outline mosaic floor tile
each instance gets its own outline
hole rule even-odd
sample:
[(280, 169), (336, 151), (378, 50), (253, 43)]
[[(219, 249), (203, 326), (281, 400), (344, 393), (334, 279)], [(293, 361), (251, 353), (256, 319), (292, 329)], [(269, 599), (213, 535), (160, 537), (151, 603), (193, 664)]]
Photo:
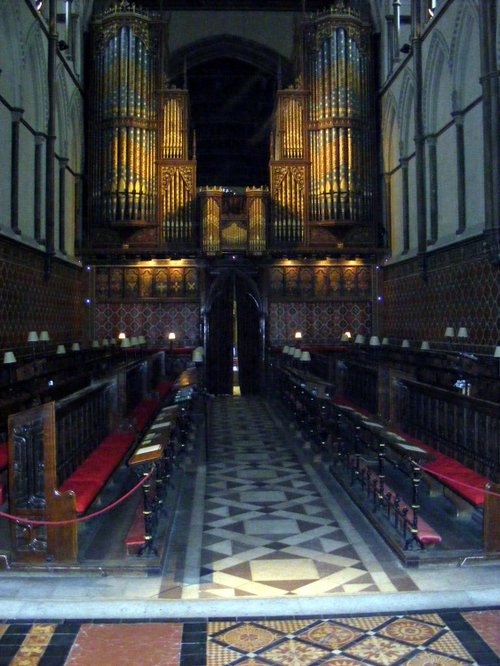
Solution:
[(500, 611), (496, 610), (485, 610), (483, 611), (473, 611), (462, 613), (465, 619), (477, 632), (495, 653), (500, 659)]
[[(222, 597), (224, 585), (230, 590), (226, 596), (264, 595), (271, 596), (325, 594), (348, 592), (379, 591), (378, 587), (355, 548), (351, 545), (352, 535), (343, 531), (330, 507), (326, 505), (314, 481), (300, 462), (290, 440), (290, 433), (271, 412), (268, 403), (260, 397), (217, 398), (211, 402), (211, 420), (210, 447), (206, 470), (204, 515), (201, 535), (193, 539), (198, 555), (200, 540), (202, 544), (198, 594), (201, 598)], [(193, 572), (190, 568), (189, 575), (190, 590), (184, 593), (185, 598), (194, 598)], [(187, 561), (194, 561), (188, 550)]]
[(182, 624), (152, 623), (125, 623), (121, 624), (83, 624), (76, 638), (67, 660), (64, 666), (108, 666), (112, 664), (140, 664), (144, 666), (156, 666), (160, 664), (167, 666), (175, 666), (179, 663)]

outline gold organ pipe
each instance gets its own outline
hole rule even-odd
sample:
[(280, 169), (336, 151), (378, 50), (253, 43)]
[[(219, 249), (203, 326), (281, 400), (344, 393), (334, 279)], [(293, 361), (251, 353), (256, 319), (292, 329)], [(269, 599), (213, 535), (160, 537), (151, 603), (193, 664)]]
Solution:
[(331, 79), (330, 75), (331, 65), (331, 42), (330, 37), (325, 40), (323, 45), (324, 51), (325, 65), (324, 70), (325, 92), (325, 107), (324, 118), (330, 118), (331, 116), (330, 99), (331, 101), (331, 89), (330, 85)]
[(331, 37), (331, 59), (329, 71), (330, 75), (330, 82), (332, 94), (331, 105), (331, 116), (333, 117), (337, 115), (338, 109), (338, 92), (336, 75), (337, 59), (337, 31), (333, 30)]
[(291, 127), (290, 122), (290, 99), (286, 99), (284, 106), (284, 145), (285, 157), (290, 159), (291, 155), (290, 134)]
[(318, 71), (318, 119), (321, 119), (323, 116), (322, 110), (323, 90), (323, 68), (322, 53), (321, 48), (318, 53), (318, 60), (319, 64)]

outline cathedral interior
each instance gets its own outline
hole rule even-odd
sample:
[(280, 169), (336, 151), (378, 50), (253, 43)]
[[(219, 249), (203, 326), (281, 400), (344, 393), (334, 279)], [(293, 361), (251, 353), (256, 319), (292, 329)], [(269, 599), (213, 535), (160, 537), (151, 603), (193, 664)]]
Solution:
[(0, 571), (0, 664), (179, 664), (480, 664), (500, 664), (498, 573), (500, 569), (500, 5), (498, 0), (9, 0), (0, 0), (0, 134), (7, 150), (0, 153)]

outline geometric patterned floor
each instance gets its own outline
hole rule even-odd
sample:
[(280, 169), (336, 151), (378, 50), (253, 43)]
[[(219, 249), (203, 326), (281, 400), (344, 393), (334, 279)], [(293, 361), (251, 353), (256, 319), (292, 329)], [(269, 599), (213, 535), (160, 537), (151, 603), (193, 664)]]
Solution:
[[(0, 620), (0, 665), (37, 666), (312, 666), (402, 666), (500, 665), (500, 608), (429, 611), (419, 613), (335, 614), (335, 595), (362, 592), (396, 592), (408, 584), (406, 573), (387, 576), (387, 563), (381, 565), (343, 509), (306, 459), (296, 454), (300, 443), (292, 428), (282, 424), (260, 398), (218, 398), (212, 401), (209, 452), (205, 475), (200, 474), (189, 503), (194, 506), (189, 518), (177, 519), (177, 529), (188, 545), (181, 557), (172, 551), (168, 560), (178, 564), (161, 578), (159, 598), (220, 599), (270, 598), (268, 617), (183, 619), (169, 621), (95, 620)], [(272, 599), (284, 596), (313, 596), (331, 594), (331, 614), (314, 617), (276, 617), (272, 610)]]
[(211, 412), (209, 456), (207, 466), (203, 516), (195, 524), (203, 526), (203, 534), (194, 538), (197, 568), (191, 568), (180, 589), (165, 585), (165, 597), (181, 594), (184, 599), (297, 596), (312, 596), (337, 593), (392, 592), (396, 590), (390, 579), (380, 569), (376, 581), (364, 563), (362, 555), (363, 540), (355, 536), (351, 525), (348, 534), (342, 527), (342, 510), (332, 499), (314, 476), (313, 471), (299, 461), (292, 440), (296, 435), (281, 424), (269, 410), (267, 401), (253, 397), (220, 397), (213, 401)]
[(472, 664), (491, 666), (500, 664), (500, 609), (482, 611), (445, 611), (421, 614), (393, 615), (360, 615), (351, 617), (260, 619), (242, 621), (233, 620), (169, 622), (78, 622), (60, 621), (37, 623), (7, 621), (0, 624), (0, 665), (35, 666), (263, 666), (314, 666), (318, 665), (343, 666), (399, 666), (403, 664), (414, 666), (444, 666)]

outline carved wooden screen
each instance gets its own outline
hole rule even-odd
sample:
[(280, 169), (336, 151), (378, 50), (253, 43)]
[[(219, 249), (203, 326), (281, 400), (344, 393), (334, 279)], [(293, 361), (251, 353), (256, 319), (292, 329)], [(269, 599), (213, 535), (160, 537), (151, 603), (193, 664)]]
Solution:
[(76, 532), (71, 525), (54, 527), (43, 525), (37, 525), (30, 521), (46, 521), (57, 519), (66, 506), (74, 508), (74, 499), (67, 494), (61, 495), (56, 492), (56, 468), (55, 404), (53, 402), (10, 416), (8, 421), (9, 439), (9, 512), (29, 522), (11, 522), (11, 555), (14, 560), (35, 562), (55, 560), (60, 561), (76, 559)]

